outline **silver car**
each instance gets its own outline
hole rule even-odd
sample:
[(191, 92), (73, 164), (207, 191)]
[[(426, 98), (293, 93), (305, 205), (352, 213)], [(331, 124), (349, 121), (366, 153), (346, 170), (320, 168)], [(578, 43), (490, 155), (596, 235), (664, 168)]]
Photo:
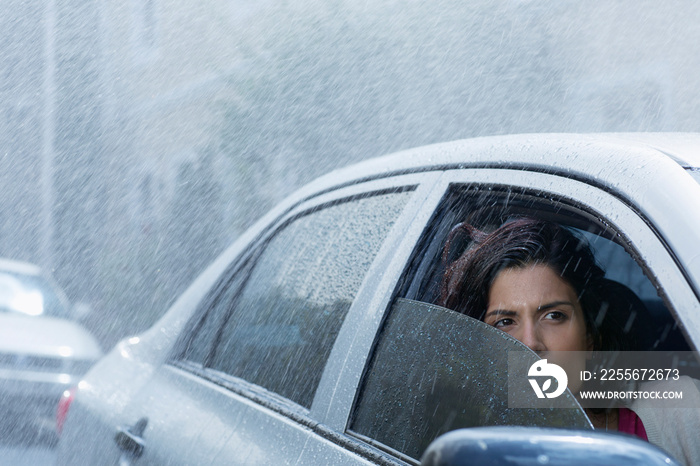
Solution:
[[(443, 266), (441, 255), (449, 230), (465, 218), (479, 225), (496, 224), (509, 216), (527, 215), (563, 224), (587, 237), (609, 279), (624, 285), (642, 301), (647, 312), (623, 309), (627, 332), (635, 336), (639, 350), (696, 352), (700, 342), (700, 134), (623, 134), (581, 135), (537, 134), (473, 139), (423, 147), (372, 160), (330, 174), (300, 189), (258, 222), (211, 265), (149, 331), (121, 342), (79, 382), (58, 447), (58, 464), (417, 464), (431, 441), (445, 432), (468, 427), (478, 438), (481, 426), (501, 425), (500, 438), (508, 437), (509, 428), (521, 442), (538, 439), (536, 427), (568, 427), (559, 432), (558, 444), (578, 444), (578, 459), (586, 462), (586, 452), (608, 451), (579, 447), (592, 426), (570, 393), (567, 408), (551, 411), (508, 409), (504, 365), (507, 350), (523, 346), (480, 322), (434, 305)], [(590, 444), (602, 435), (613, 452), (632, 452), (642, 441), (591, 433)], [(540, 464), (544, 455), (517, 464)], [(649, 445), (648, 458), (660, 453)]]
[(28, 263), (0, 258), (0, 402), (5, 421), (22, 424), (51, 419), (52, 428), (57, 403), (64, 392), (74, 386), (87, 371), (103, 355), (98, 342), (87, 330), (72, 319), (73, 310), (64, 293), (39, 267)]

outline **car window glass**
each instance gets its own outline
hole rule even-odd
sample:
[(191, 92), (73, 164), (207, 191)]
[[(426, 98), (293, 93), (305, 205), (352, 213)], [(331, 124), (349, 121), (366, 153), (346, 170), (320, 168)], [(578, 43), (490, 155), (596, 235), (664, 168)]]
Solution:
[[(506, 334), (477, 320), (438, 306), (399, 298), (391, 310), (367, 373), (350, 427), (351, 431), (375, 443), (387, 446), (412, 458), (419, 458), (429, 443), (439, 435), (458, 428), (500, 425), (515, 425), (590, 428), (586, 416), (568, 390), (560, 401), (562, 407), (545, 409), (524, 409), (508, 408), (508, 386), (507, 373), (508, 351), (527, 351), (524, 346)], [(522, 378), (522, 389), (530, 389), (526, 378)], [(528, 351), (532, 363), (539, 359), (534, 353)]]
[(218, 290), (214, 303), (202, 320), (200, 320), (193, 335), (189, 338), (183, 350), (182, 359), (205, 366), (210, 355), (212, 348), (212, 343), (222, 324), (222, 320), (226, 317), (226, 310), (240, 289), (240, 287), (246, 277), (247, 268), (238, 271), (222, 290)]
[[(244, 269), (245, 281), (239, 292), (235, 284), (229, 287), (214, 306), (221, 311), (211, 313), (212, 319), (221, 314), (226, 315), (210, 367), (259, 385), (288, 398), (305, 407), (309, 408), (326, 361), (344, 318), (379, 248), (409, 197), (409, 192), (395, 192), (341, 202), (300, 216), (279, 230), (256, 256), (249, 272)], [(201, 326), (202, 333), (211, 332), (220, 325), (212, 322)]]

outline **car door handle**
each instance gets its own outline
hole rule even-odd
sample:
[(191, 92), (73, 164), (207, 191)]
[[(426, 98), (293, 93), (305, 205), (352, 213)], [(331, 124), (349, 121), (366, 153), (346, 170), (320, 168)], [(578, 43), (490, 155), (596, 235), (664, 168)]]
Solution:
[[(148, 418), (141, 418), (132, 427), (118, 427), (117, 432), (114, 439), (118, 446), (123, 451), (122, 460), (129, 456), (129, 460), (136, 459), (142, 455), (145, 444), (142, 435), (148, 423)], [(122, 463), (123, 464), (130, 464), (128, 463)]]

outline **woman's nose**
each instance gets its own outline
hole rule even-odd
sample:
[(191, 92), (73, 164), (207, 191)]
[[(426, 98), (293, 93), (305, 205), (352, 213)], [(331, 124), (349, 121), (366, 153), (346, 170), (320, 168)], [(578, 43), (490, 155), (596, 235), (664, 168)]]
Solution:
[(540, 337), (538, 330), (536, 325), (530, 324), (529, 323), (521, 326), (519, 335), (515, 337), (522, 343), (529, 347), (532, 350), (538, 353), (540, 353), (546, 350), (544, 343)]

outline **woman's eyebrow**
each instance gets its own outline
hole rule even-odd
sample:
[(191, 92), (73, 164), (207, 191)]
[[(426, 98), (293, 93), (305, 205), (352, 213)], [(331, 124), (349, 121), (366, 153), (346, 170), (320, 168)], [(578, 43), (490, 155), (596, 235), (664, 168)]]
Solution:
[(550, 303), (539, 306), (537, 309), (538, 312), (543, 311), (549, 310), (549, 309), (563, 305), (567, 305), (571, 307), (575, 307), (573, 303), (569, 301), (557, 301)]
[(506, 316), (510, 317), (517, 316), (517, 312), (515, 311), (509, 310), (495, 309), (497, 310), (488, 311), (484, 317), (484, 319), (491, 316), (495, 315), (502, 316)]

